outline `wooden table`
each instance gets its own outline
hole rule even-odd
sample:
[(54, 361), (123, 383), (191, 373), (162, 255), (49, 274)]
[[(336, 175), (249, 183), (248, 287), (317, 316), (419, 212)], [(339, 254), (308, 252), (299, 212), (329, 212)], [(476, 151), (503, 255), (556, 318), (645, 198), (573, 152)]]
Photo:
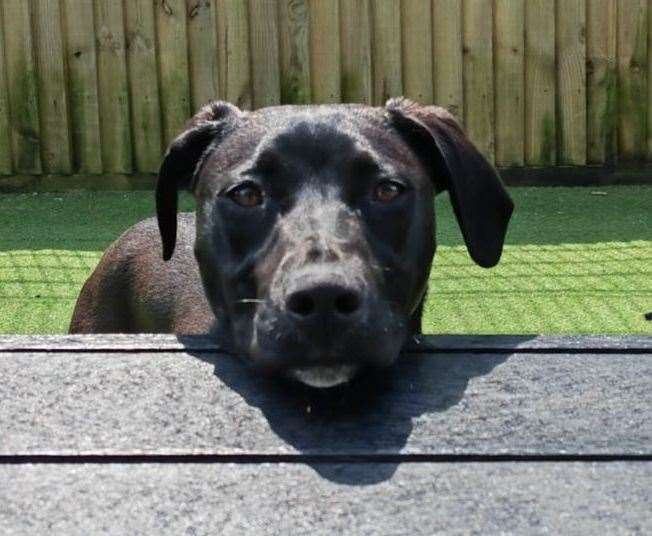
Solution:
[(428, 337), (416, 342), (395, 368), (326, 395), (253, 375), (236, 359), (223, 353), (209, 340), (168, 336), (0, 337), (0, 534), (243, 534), (358, 534), (509, 533), (652, 534), (652, 337), (609, 338), (493, 337)]

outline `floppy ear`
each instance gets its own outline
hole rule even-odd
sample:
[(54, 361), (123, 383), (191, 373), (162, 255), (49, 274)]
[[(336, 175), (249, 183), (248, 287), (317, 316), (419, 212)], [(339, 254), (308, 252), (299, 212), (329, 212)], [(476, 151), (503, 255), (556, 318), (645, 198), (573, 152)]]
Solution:
[(225, 102), (214, 101), (204, 106), (186, 125), (186, 130), (173, 141), (166, 152), (159, 171), (156, 192), (156, 207), (158, 224), (163, 246), (163, 259), (170, 260), (176, 244), (178, 189), (191, 187), (193, 178), (207, 154), (231, 131), (241, 113), (237, 107)]
[(390, 120), (431, 170), (436, 191), (448, 190), (455, 214), (470, 255), (477, 264), (484, 267), (494, 266), (500, 259), (508, 223), (513, 210), (513, 203), (496, 171), (464, 134), (454, 117), (445, 109), (434, 106), (422, 106), (402, 98), (389, 100), (386, 105)]

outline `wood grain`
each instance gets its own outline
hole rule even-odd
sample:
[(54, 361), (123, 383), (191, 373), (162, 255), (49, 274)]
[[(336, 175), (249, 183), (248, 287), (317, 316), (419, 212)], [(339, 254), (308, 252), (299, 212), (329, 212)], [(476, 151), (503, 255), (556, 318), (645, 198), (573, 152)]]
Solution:
[(463, 40), (462, 3), (457, 0), (433, 0), (432, 4), (433, 26), (433, 56), (434, 68), (433, 79), (434, 99), (435, 103), (446, 108), (461, 121), (464, 121), (463, 56)]
[(250, 51), (248, 9), (248, 3), (241, 0), (218, 0), (218, 43), (221, 91), (222, 98), (243, 108), (252, 108), (252, 94), (250, 64)]
[(37, 71), (41, 138), (41, 155), (43, 171), (47, 173), (70, 174), (73, 170), (72, 147), (70, 132), (68, 102), (63, 47), (61, 8), (59, 0), (41, 0), (33, 2), (34, 40)]
[(278, 6), (276, 0), (249, 0), (249, 11), (252, 87), (252, 100), (254, 109), (279, 104), (281, 100), (278, 17)]
[(132, 135), (135, 167), (138, 172), (157, 172), (160, 164), (162, 152), (162, 139), (161, 108), (159, 94), (158, 69), (156, 55), (156, 28), (153, 3), (148, 0), (129, 0), (125, 5), (127, 56)]
[(432, 55), (432, 33), (431, 6), (430, 2), (421, 0), (402, 0), (401, 5), (402, 46), (403, 81), (404, 96), (423, 104), (431, 104), (433, 100), (433, 80), (431, 74), (433, 70)]
[(371, 28), (369, 0), (358, 0), (354, 2), (343, 0), (340, 3), (340, 22), (341, 32), (340, 36), (342, 69), (341, 73), (342, 95), (343, 102), (350, 102), (372, 104), (373, 100), (372, 64), (371, 53)]
[(209, 0), (187, 0), (188, 28), (189, 73), (191, 90), (191, 110), (193, 114), (211, 100), (216, 100), (220, 98), (220, 89), (217, 35), (217, 9), (216, 2)]
[(524, 48), (525, 5), (524, 0), (496, 0), (495, 5), (495, 52), (495, 136), (496, 164), (500, 166), (522, 166), (524, 161), (525, 114), (524, 68)]
[(95, 30), (97, 38), (97, 57), (102, 159), (104, 170), (113, 173), (127, 173), (132, 171), (131, 133), (130, 122), (129, 94), (127, 76), (124, 27), (124, 15), (122, 2), (113, 0), (94, 0)]
[(372, 0), (371, 6), (373, 22), (373, 44), (372, 48), (374, 84), (373, 86), (374, 104), (383, 106), (389, 98), (403, 95), (402, 71), (401, 20), (401, 4), (393, 0)]
[(10, 114), (10, 125), (12, 145), (13, 167), (18, 173), (42, 173), (41, 153), (41, 139), (36, 65), (34, 55), (34, 45), (31, 24), (30, 3), (22, 0), (9, 0), (2, 3), (4, 28), (4, 52), (6, 67)]
[(586, 164), (587, 142), (586, 71), (585, 65), (586, 57), (586, 17), (585, 0), (565, 0), (556, 4), (556, 50), (557, 72), (557, 105), (558, 121), (557, 125), (558, 163), (568, 165), (582, 165)]
[(340, 5), (338, 1), (328, 2), (321, 0), (310, 0), (310, 53), (312, 102), (319, 104), (341, 102), (341, 60), (340, 43), (341, 39), (340, 32)]
[(67, 66), (70, 110), (75, 169), (79, 173), (97, 174), (103, 171), (102, 162), (99, 101), (97, 81), (98, 81), (94, 16), (94, 7), (92, 2), (79, 2), (75, 0), (63, 0), (63, 16)]
[(618, 92), (616, 58), (617, 17), (616, 8), (616, 0), (588, 0), (587, 5), (587, 163), (592, 164), (613, 163), (617, 153), (617, 136), (616, 123), (618, 111)]
[(619, 155), (622, 160), (639, 161), (645, 160), (647, 153), (647, 130), (648, 112), (647, 108), (648, 60), (648, 2), (644, 0), (621, 0), (618, 5), (618, 15), (617, 19), (618, 29), (617, 50), (619, 111), (618, 132)]
[(555, 38), (555, 0), (528, 0), (525, 4), (525, 53), (526, 57), (525, 74), (525, 164), (535, 166), (547, 166), (557, 164), (556, 79)]
[(464, 74), (464, 121), (467, 133), (473, 142), (489, 161), (493, 162), (495, 157), (494, 118), (493, 29), (493, 2), (489, 0), (464, 0), (463, 31), (464, 58), (463, 62)]
[(308, 0), (279, 0), (280, 40), (280, 68), (281, 104), (308, 104), (311, 100), (310, 45), (310, 13)]
[(163, 0), (156, 4), (155, 11), (157, 34), (157, 47), (161, 104), (163, 112), (163, 139), (164, 145), (168, 145), (183, 129), (184, 124), (191, 115), (191, 101), (189, 77), (186, 0)]
[(0, 175), (9, 175), (12, 171), (12, 150), (10, 108), (9, 97), (7, 91), (7, 83), (6, 62), (4, 46), (4, 29), (2, 8), (0, 11), (0, 45), (0, 78)]

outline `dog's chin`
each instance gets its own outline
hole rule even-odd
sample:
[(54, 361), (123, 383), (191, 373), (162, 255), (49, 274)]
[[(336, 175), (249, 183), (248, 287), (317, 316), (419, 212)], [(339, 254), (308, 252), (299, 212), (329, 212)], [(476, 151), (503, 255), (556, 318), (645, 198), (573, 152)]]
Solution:
[(339, 364), (330, 366), (317, 366), (292, 369), (288, 372), (289, 376), (302, 383), (311, 387), (324, 389), (334, 387), (345, 383), (351, 380), (356, 374), (359, 368), (355, 365), (349, 364)]

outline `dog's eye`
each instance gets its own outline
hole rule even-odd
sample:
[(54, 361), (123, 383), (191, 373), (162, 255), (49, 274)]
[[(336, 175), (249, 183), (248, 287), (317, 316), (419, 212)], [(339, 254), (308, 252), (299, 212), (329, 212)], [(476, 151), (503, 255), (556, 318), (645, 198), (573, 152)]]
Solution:
[(391, 202), (405, 191), (405, 186), (397, 181), (387, 180), (377, 184), (374, 190), (374, 199), (379, 202), (386, 203)]
[(252, 182), (245, 182), (229, 190), (227, 194), (230, 199), (237, 204), (243, 207), (250, 208), (262, 204), (263, 200), (263, 193), (259, 186)]

